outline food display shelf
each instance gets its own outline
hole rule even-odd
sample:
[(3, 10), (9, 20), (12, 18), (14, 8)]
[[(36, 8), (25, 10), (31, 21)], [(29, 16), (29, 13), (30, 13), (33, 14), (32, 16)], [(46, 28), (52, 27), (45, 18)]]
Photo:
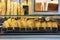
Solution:
[[(60, 17), (60, 14), (58, 13), (59, 3), (58, 3), (58, 0), (57, 0), (57, 5), (55, 0), (52, 1), (52, 0), (49, 1), (48, 0), (45, 1), (42, 1), (42, 0), (2, 0), (0, 1), (0, 35), (28, 35), (28, 34), (31, 34), (32, 35), (36, 34), (36, 35), (39, 35), (40, 34), (40, 35), (44, 35), (45, 33), (46, 35), (49, 34), (50, 35), (50, 34), (60, 34), (60, 25), (59, 25), (60, 24), (60, 18), (59, 18)], [(57, 16), (57, 18), (53, 18)], [(40, 4), (40, 2), (42, 3)], [(38, 2), (38, 1), (40, 1)], [(51, 3), (51, 2), (53, 2)], [(54, 7), (56, 7), (54, 8)], [(40, 9), (42, 9), (40, 10)], [(42, 11), (40, 12), (40, 11)], [(38, 3), (38, 4), (37, 3)], [(36, 4), (37, 4), (37, 5)], [(54, 6), (53, 5), (54, 5)], [(36, 9), (35, 9), (36, 8)], [(39, 12), (38, 11), (39, 11)]]
[[(44, 28), (44, 25), (39, 27), (38, 29), (37, 27), (30, 28), (28, 27), (28, 28), (21, 28), (17, 26), (17, 27), (15, 27), (13, 28), (13, 26), (12, 27), (10, 27), (11, 25), (8, 28), (5, 28), (2, 25), (4, 23), (4, 21), (7, 21), (11, 16), (6, 18), (6, 16), (5, 17), (4, 16), (0, 18), (0, 33), (1, 35), (60, 35), (60, 25), (55, 24), (54, 27), (51, 26), (51, 28), (47, 26), (47, 27)], [(60, 22), (60, 19), (58, 18), (59, 16), (51, 16), (52, 18), (51, 18), (53, 21), (50, 21), (51, 22), (53, 23), (53, 22)], [(41, 16), (24, 16), (22, 18), (24, 17), (28, 19), (32, 19), (32, 18), (40, 18)], [(50, 16), (44, 16), (42, 17), (43, 19), (35, 19), (35, 20), (43, 20), (41, 21), (43, 23), (43, 22), (49, 22), (49, 21), (45, 21), (44, 18), (50, 17)], [(57, 26), (55, 27), (55, 25)], [(17, 20), (17, 19), (14, 19)], [(54, 18), (54, 17), (56, 17)], [(52, 25), (50, 24), (50, 25)], [(21, 17), (21, 16), (20, 16)], [(13, 19), (13, 18), (12, 18)], [(18, 18), (19, 19), (19, 18)], [(5, 24), (6, 25), (6, 24)]]

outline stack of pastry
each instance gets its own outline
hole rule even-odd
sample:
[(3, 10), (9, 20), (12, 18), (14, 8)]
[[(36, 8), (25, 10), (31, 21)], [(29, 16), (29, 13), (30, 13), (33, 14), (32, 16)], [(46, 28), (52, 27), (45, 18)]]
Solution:
[(40, 3), (35, 3), (35, 11), (42, 11), (42, 2), (38, 2)]
[(15, 15), (17, 15), (17, 4), (18, 3), (14, 2), (14, 8), (13, 6), (14, 14)]
[(14, 10), (13, 7), (14, 9), (13, 2), (11, 2), (11, 3), (11, 15), (14, 15)]
[(0, 1), (0, 13), (1, 15), (2, 7), (1, 9), (2, 5)]
[(31, 15), (33, 9), (30, 8), (32, 8), (32, 4), (31, 1), (33, 0), (28, 0), (29, 11), (29, 15)]
[(18, 12), (17, 10), (18, 15), (21, 15), (21, 4), (19, 3), (16, 5), (18, 6), (17, 8)]
[(21, 6), (19, 2), (19, 0), (17, 0), (18, 2), (19, 3), (11, 1), (11, 7), (10, 5), (11, 9), (11, 15), (20, 15), (21, 13)]
[(58, 11), (58, 2), (57, 2), (52, 1), (48, 3), (48, 11)]
[(0, 15), (5, 15), (6, 11), (6, 0), (1, 0), (2, 6), (2, 14)]
[(32, 9), (31, 0), (27, 1), (29, 2), (27, 4), (26, 0), (24, 0), (24, 1), (21, 5), (19, 1), (19, 0), (16, 1), (12, 0), (0, 0), (0, 12), (1, 14), (0, 15), (24, 15), (24, 10), (23, 5), (28, 6), (28, 14), (31, 14), (32, 12), (31, 7)]
[(6, 15), (10, 15), (10, 11), (11, 7), (10, 9), (11, 4), (11, 0), (7, 0), (7, 11)]

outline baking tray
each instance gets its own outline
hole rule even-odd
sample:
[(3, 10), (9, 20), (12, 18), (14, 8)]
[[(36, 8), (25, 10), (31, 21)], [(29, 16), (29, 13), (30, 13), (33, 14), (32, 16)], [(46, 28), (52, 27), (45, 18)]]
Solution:
[[(12, 30), (12, 28), (8, 29), (2, 28), (0, 28), (0, 35), (60, 35), (60, 31), (59, 28), (57, 30), (56, 28), (51, 30), (48, 28), (45, 30), (44, 31), (41, 27), (39, 32), (37, 29), (36, 31), (36, 27), (34, 30), (30, 30), (26, 31), (23, 27), (22, 30), (21, 32), (21, 30), (17, 30), (16, 28), (16, 30)], [(21, 29), (21, 28), (20, 27), (20, 29)]]

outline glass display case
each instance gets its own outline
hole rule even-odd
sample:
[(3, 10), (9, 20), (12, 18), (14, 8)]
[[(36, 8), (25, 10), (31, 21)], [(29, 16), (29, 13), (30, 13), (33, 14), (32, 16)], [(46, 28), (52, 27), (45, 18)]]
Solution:
[[(52, 4), (47, 4), (47, 3), (36, 3), (36, 4), (32, 4), (35, 3), (35, 1), (37, 1), (37, 0), (0, 0), (0, 34), (1, 34), (3, 35), (6, 34), (7, 36), (8, 34), (13, 34), (14, 35), (14, 34), (17, 34), (18, 35), (18, 34), (23, 34), (23, 35), (26, 34), (27, 35), (27, 34), (60, 34), (60, 17), (57, 11), (58, 10), (58, 0), (57, 0), (57, 2), (55, 0), (54, 3), (51, 2)], [(53, 13), (53, 15), (50, 15), (50, 13), (48, 12), (46, 13), (44, 12), (45, 13), (45, 15), (39, 12), (38, 12), (43, 10), (43, 11), (47, 11), (47, 9), (50, 11), (52, 10), (52, 11), (56, 11), (51, 13)], [(53, 4), (55, 8), (56, 7), (56, 10), (54, 8), (50, 9), (50, 5), (52, 8), (53, 6), (51, 6)], [(34, 11), (35, 9), (34, 8), (36, 8), (37, 11), (38, 13), (37, 13)], [(40, 0), (41, 2), (45, 0)], [(48, 5), (48, 7), (44, 7)], [(55, 12), (57, 13), (55, 16)], [(40, 7), (42, 5), (43, 7)], [(49, 14), (47, 15), (47, 13)], [(42, 14), (41, 16), (40, 14)], [(48, 0), (46, 2), (47, 2)], [(35, 7), (34, 6), (35, 5)], [(38, 14), (38, 13), (40, 13)], [(55, 5), (56, 4), (56, 5)], [(36, 7), (37, 7), (37, 8)], [(36, 13), (36, 14), (35, 14)]]

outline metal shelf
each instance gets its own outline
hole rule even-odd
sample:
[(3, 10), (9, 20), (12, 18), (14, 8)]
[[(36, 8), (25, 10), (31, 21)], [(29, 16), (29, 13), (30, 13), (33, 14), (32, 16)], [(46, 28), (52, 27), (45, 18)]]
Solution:
[(60, 31), (59, 33), (0, 33), (0, 35), (60, 35)]
[(60, 14), (33, 14), (29, 15), (0, 15), (1, 16), (5, 16), (3, 17), (8, 16), (60, 16)]

